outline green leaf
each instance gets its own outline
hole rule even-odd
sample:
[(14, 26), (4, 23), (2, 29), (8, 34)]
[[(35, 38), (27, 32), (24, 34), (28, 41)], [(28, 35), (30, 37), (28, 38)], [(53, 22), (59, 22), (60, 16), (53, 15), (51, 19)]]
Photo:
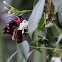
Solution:
[(38, 30), (43, 30), (43, 28), (45, 23), (44, 20), (45, 22), (45, 17), (43, 16), (45, 16), (43, 12), (42, 18), (39, 20), (38, 27), (37, 26)]
[(23, 41), (23, 42), (18, 44), (18, 46), (19, 50), (25, 59), (27, 59), (27, 55), (29, 54), (29, 45), (27, 41)]
[[(42, 48), (44, 49), (41, 48), (41, 52), (42, 50), (41, 54), (40, 52), (35, 50), (34, 55), (34, 62), (46, 62), (47, 56), (46, 52), (47, 53), (46, 49)], [(44, 43), (43, 45), (39, 46), (41, 47), (45, 47)]]
[(34, 62), (42, 62), (41, 57), (41, 53), (39, 51), (35, 50), (34, 55), (34, 60), (33, 58)]
[(58, 38), (58, 36), (62, 33), (62, 29), (61, 29), (53, 22), (54, 25), (51, 27), (51, 32), (52, 30), (53, 36), (54, 38)]
[(57, 57), (61, 57), (62, 59), (62, 51), (56, 51), (55, 57), (56, 56)]
[(33, 7), (33, 9), (36, 3), (36, 0), (34, 0)]
[(38, 22), (42, 16), (43, 11), (45, 2), (45, 0), (39, 0), (34, 9), (33, 10), (32, 14), (31, 15), (28, 20), (29, 22), (28, 31), (31, 38), (32, 38), (32, 35), (36, 28), (37, 28)]
[(27, 56), (27, 57), (26, 61), (24, 57), (20, 62), (26, 62), (31, 54), (35, 51), (33, 50), (30, 52), (29, 53)]
[(30, 46), (33, 46), (33, 48), (38, 51), (41, 52), (40, 48), (34, 48), (35, 47), (40, 47), (41, 45), (38, 41), (38, 46), (36, 43), (32, 42), (31, 41)]
[(38, 32), (38, 29), (36, 29), (33, 36), (33, 41), (38, 41), (39, 40), (39, 36), (42, 37), (43, 37), (43, 33), (40, 29)]
[(7, 61), (7, 62), (11, 62), (9, 61), (17, 54), (19, 50), (17, 50), (17, 51), (13, 53)]
[(48, 33), (47, 32), (46, 37), (49, 41), (48, 44), (50, 46), (55, 46), (55, 41), (52, 36)]
[(60, 34), (57, 40), (56, 45), (58, 48), (59, 46), (59, 44), (62, 39), (62, 34)]
[(27, 61), (23, 58), (20, 62), (25, 62)]
[[(46, 62), (47, 56), (47, 50), (45, 49), (41, 49), (42, 53), (41, 54), (41, 58), (42, 62)], [(45, 47), (44, 43), (42, 46), (41, 44), (41, 47)]]
[(35, 51), (33, 50), (30, 52), (29, 53), (27, 57), (27, 59), (28, 59), (30, 55)]

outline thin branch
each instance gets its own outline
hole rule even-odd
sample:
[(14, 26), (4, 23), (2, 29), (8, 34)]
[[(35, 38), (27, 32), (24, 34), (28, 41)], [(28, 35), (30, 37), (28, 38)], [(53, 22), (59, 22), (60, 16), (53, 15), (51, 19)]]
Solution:
[(36, 3), (36, 0), (34, 0), (33, 7), (33, 9)]
[[(39, 47), (29, 46), (32, 48), (36, 48), (47, 49), (53, 50), (54, 48), (46, 47)], [(58, 50), (62, 51), (62, 49), (55, 48), (56, 49), (54, 50)]]
[(3, 0), (3, 3), (7, 5), (12, 8), (14, 8), (10, 5), (5, 1), (6, 2), (4, 2)]
[(40, 28), (42, 28), (44, 26), (45, 22), (44, 20), (44, 22)]

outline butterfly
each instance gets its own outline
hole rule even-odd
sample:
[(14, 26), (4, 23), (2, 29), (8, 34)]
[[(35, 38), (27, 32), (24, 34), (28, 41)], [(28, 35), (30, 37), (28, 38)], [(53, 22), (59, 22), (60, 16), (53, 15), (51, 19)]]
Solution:
[[(22, 36), (23, 33), (25, 33), (26, 30), (22, 28), (26, 27), (28, 27), (24, 25), (27, 24), (27, 20), (26, 20), (20, 16), (16, 16), (12, 14), (10, 14), (7, 12), (3, 12), (1, 13), (0, 14), (0, 19), (6, 24), (3, 30), (3, 34), (8, 34), (12, 35), (12, 40), (15, 40), (15, 35), (16, 29), (18, 26), (17, 35), (17, 43), (19, 43), (23, 41)], [(23, 31), (24, 31), (25, 32), (23, 32)]]

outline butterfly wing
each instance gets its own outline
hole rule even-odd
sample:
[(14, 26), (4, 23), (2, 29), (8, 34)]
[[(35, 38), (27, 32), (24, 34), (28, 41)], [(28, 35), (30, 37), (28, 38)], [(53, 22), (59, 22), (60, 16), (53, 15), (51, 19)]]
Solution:
[[(17, 16), (14, 16), (15, 15), (9, 14), (8, 12), (2, 12), (2, 13), (0, 13), (0, 18), (6, 24), (4, 29), (4, 34), (11, 34), (12, 35), (12, 40), (15, 40), (15, 31), (16, 31), (16, 27), (18, 27), (19, 26), (20, 20), (21, 19), (21, 22), (23, 19), (21, 16), (18, 18)], [(17, 31), (17, 43), (19, 43), (22, 42), (23, 39), (22, 39), (22, 30), (19, 30)], [(17, 26), (14, 25), (14, 23), (16, 22)], [(21, 18), (19, 19), (19, 18)], [(15, 22), (13, 23), (13, 22)], [(15, 28), (14, 27), (15, 27)]]
[(10, 22), (10, 21), (18, 19), (17, 18), (17, 16), (15, 16), (11, 14), (10, 14), (7, 12), (4, 12), (0, 13), (0, 20), (2, 20), (5, 24)]

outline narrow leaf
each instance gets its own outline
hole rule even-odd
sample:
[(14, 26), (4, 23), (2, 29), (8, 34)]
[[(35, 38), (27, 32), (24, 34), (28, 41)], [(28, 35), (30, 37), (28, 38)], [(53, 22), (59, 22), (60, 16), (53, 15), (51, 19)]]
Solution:
[(27, 57), (27, 59), (28, 59), (30, 55), (35, 51), (33, 50), (30, 52), (29, 53)]
[(27, 61), (23, 58), (20, 62), (25, 62)]
[[(32, 42), (31, 41), (30, 46), (36, 47), (40, 47), (41, 45), (39, 42), (38, 45), (36, 43)], [(40, 48), (32, 48), (34, 49), (40, 52), (41, 52)]]
[(62, 39), (62, 34), (60, 34), (56, 43), (56, 46), (59, 46), (59, 43)]
[(27, 55), (27, 58), (26, 61), (24, 57), (20, 62), (26, 62), (31, 54), (35, 51), (33, 50)]
[[(47, 56), (47, 50), (45, 49), (41, 49), (42, 53), (41, 54), (41, 58), (42, 62), (46, 62)], [(41, 47), (45, 47), (44, 43), (42, 46), (41, 44)]]
[(7, 62), (11, 62), (9, 61), (17, 54), (19, 50), (17, 50), (17, 51), (13, 53), (7, 61)]
[(31, 17), (30, 15), (28, 22), (29, 20), (29, 24), (28, 28), (29, 30), (28, 31), (31, 38), (32, 36), (32, 35), (36, 28), (37, 28), (38, 22), (42, 16), (43, 11), (45, 2), (45, 0), (39, 0), (34, 9), (33, 10), (32, 15), (31, 13)]
[(18, 46), (19, 50), (25, 59), (27, 59), (27, 55), (29, 54), (29, 45), (27, 41), (23, 41), (23, 42), (18, 44)]
[(58, 36), (62, 33), (62, 29), (60, 29), (53, 21), (53, 26), (51, 28), (53, 35), (54, 38), (58, 38)]
[(46, 37), (49, 41), (48, 44), (50, 46), (55, 46), (55, 41), (52, 36), (48, 33), (47, 32)]

